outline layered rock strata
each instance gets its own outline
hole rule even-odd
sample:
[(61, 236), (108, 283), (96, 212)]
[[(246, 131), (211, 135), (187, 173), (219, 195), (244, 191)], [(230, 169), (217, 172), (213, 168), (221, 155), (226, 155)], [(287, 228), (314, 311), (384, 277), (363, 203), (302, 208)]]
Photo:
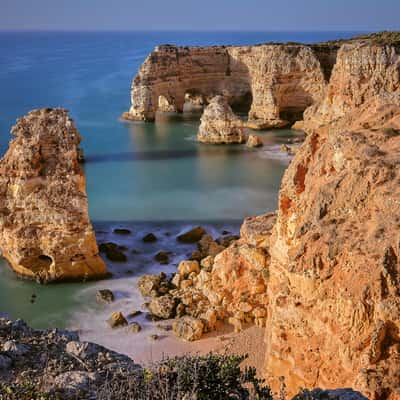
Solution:
[(304, 114), (304, 123), (302, 128), (309, 132), (313, 131), (324, 125), (338, 122), (344, 117), (363, 107), (367, 104), (377, 100), (383, 103), (391, 104), (394, 102), (399, 104), (398, 99), (400, 88), (400, 51), (399, 46), (381, 44), (364, 41), (342, 45), (337, 55), (337, 59), (324, 97), (306, 110)]
[[(309, 135), (285, 173), (280, 193), (278, 218), (271, 237), (268, 289), (268, 315), (266, 334), (267, 351), (266, 358), (266, 374), (275, 388), (279, 387), (278, 376), (284, 376), (290, 393), (294, 393), (300, 387), (319, 387), (332, 388), (338, 385), (356, 388), (372, 399), (398, 398), (400, 394), (400, 300), (398, 224), (400, 219), (399, 161), (400, 147), (400, 107), (382, 105), (372, 116), (370, 108), (363, 108), (337, 122)], [(366, 118), (370, 121), (367, 129), (363, 127)]]
[(196, 104), (208, 103), (215, 95), (222, 95), (228, 99), (230, 105), (250, 108), (249, 114), (250, 126), (257, 128), (284, 126), (286, 117), (298, 119), (306, 107), (323, 98), (326, 83), (318, 52), (316, 52), (309, 46), (297, 44), (290, 45), (268, 44), (256, 46), (246, 46), (182, 47), (167, 45), (157, 47), (145, 60), (132, 83), (131, 98), (132, 105), (129, 111), (124, 114), (124, 118), (136, 120), (154, 120), (156, 111), (183, 111), (186, 99), (197, 99)]
[(205, 109), (201, 118), (201, 122), (197, 137), (199, 142), (217, 144), (243, 143), (246, 138), (244, 131), (242, 120), (234, 114), (226, 99), (222, 96), (216, 96), (211, 100), (209, 104)]
[(84, 175), (78, 162), (80, 135), (65, 109), (43, 109), (33, 111), (18, 120), (12, 131), (15, 136), (0, 164), (0, 246), (3, 257), (7, 260), (14, 271), (23, 276), (41, 281), (100, 278), (105, 276), (107, 272), (104, 262), (100, 259), (94, 231), (89, 218)]

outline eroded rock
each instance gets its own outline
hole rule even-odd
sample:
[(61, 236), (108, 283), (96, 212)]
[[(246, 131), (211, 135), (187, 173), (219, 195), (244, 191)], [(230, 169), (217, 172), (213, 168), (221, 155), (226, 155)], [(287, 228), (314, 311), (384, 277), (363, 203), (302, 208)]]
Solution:
[(192, 341), (199, 340), (203, 333), (204, 325), (202, 321), (198, 319), (191, 317), (186, 316), (173, 321), (172, 329), (175, 335), (187, 341)]
[(18, 120), (12, 131), (15, 136), (0, 164), (0, 245), (3, 256), (18, 274), (40, 281), (55, 281), (59, 280), (101, 278), (107, 274), (106, 266), (100, 258), (95, 236), (89, 217), (84, 175), (78, 161), (78, 145), (81, 138), (73, 122), (65, 109), (42, 109), (32, 111)]
[(202, 116), (197, 138), (199, 142), (217, 144), (243, 143), (245, 141), (245, 137), (242, 120), (234, 114), (226, 99), (222, 96), (216, 96), (211, 100), (210, 104), (206, 107)]

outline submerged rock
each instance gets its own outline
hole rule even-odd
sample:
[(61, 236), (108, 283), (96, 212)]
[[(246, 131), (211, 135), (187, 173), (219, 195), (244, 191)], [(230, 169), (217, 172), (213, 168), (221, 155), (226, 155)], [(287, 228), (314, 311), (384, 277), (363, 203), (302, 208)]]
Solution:
[(89, 219), (87, 198), (85, 191), (85, 178), (78, 159), (78, 146), (81, 138), (72, 120), (65, 109), (42, 109), (32, 111), (18, 120), (12, 131), (15, 136), (0, 163), (0, 246), (3, 256), (17, 273), (26, 277), (47, 282), (74, 279), (102, 278), (107, 274), (106, 266), (100, 257), (93, 228)]
[(226, 99), (222, 96), (216, 96), (211, 100), (209, 104), (205, 109), (201, 118), (201, 122), (197, 137), (199, 142), (217, 144), (243, 143), (245, 141), (245, 137), (242, 120), (234, 114)]
[(123, 235), (128, 235), (132, 233), (133, 232), (129, 229), (125, 228), (116, 228), (112, 231), (116, 234)]
[(154, 256), (155, 260), (159, 262), (161, 264), (168, 264), (169, 262), (169, 255), (171, 254), (170, 252), (160, 251)]
[(184, 243), (195, 243), (199, 241), (206, 232), (204, 228), (200, 226), (191, 229), (183, 233), (178, 235), (177, 238), (178, 241)]
[(127, 257), (123, 252), (122, 250), (125, 249), (123, 246), (120, 246), (115, 243), (111, 242), (107, 242), (109, 243), (101, 243), (99, 246), (100, 251), (103, 252), (110, 261), (119, 262), (125, 262), (127, 261)]
[(151, 233), (146, 234), (143, 238), (142, 237), (143, 242), (148, 243), (154, 242), (158, 240), (155, 234)]

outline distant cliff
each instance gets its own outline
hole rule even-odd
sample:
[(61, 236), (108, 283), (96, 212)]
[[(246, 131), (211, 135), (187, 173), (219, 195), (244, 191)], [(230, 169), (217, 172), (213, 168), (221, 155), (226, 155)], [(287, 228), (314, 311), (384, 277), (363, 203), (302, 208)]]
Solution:
[[(292, 122), (303, 119), (303, 112), (306, 121), (305, 126), (310, 129), (318, 123), (326, 123), (341, 115), (353, 105), (357, 106), (369, 97), (380, 91), (376, 88), (383, 79), (393, 85), (389, 88), (389, 83), (382, 89), (392, 92), (397, 90), (396, 60), (400, 44), (399, 34), (386, 32), (378, 34), (357, 37), (349, 40), (342, 40), (310, 45), (294, 43), (281, 44), (275, 43), (247, 46), (182, 47), (170, 45), (158, 46), (146, 59), (133, 80), (131, 91), (131, 108), (123, 117), (134, 120), (154, 120), (157, 111), (182, 112), (185, 104), (206, 105), (214, 95), (222, 95), (226, 97), (233, 108), (239, 108), (247, 111), (249, 120), (261, 123), (286, 120)], [(363, 82), (371, 70), (375, 70), (375, 79), (371, 84), (372, 90), (364, 91)], [(354, 75), (349, 88), (340, 87), (343, 74)], [(390, 67), (392, 79), (388, 80), (379, 71), (385, 66)], [(335, 92), (342, 92), (348, 98), (344, 100), (335, 96)], [(330, 115), (326, 115), (326, 108), (331, 101)], [(361, 90), (357, 94), (357, 85)]]

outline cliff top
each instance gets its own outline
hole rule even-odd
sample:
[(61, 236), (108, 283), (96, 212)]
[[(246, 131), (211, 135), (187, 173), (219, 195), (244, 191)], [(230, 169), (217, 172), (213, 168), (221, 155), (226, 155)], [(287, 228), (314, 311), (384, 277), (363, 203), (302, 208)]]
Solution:
[(347, 39), (340, 39), (315, 43), (290, 42), (266, 42), (245, 46), (224, 45), (202, 46), (178, 46), (171, 44), (163, 44), (156, 47), (156, 48), (165, 50), (167, 47), (183, 49), (199, 48), (216, 48), (239, 47), (246, 47), (250, 46), (253, 47), (267, 45), (279, 45), (302, 46), (309, 46), (320, 49), (327, 48), (339, 48), (342, 44), (357, 42), (367, 42), (378, 45), (391, 45), (400, 48), (400, 31), (383, 31), (379, 32), (358, 35)]

